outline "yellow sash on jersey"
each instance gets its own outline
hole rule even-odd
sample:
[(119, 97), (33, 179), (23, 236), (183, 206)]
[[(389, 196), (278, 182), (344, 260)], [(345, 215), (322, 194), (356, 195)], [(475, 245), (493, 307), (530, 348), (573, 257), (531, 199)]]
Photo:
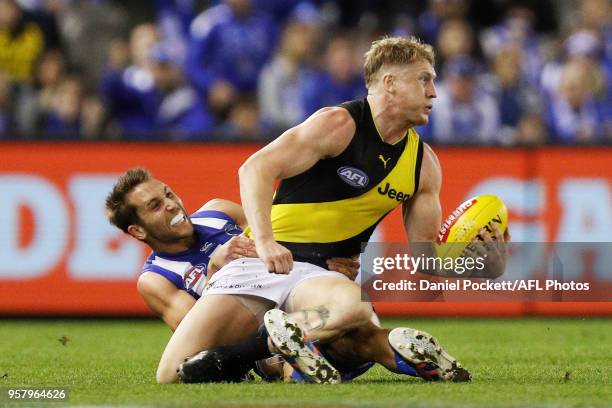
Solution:
[[(361, 195), (356, 197), (331, 202), (286, 204), (277, 204), (272, 206), (271, 218), (274, 236), (277, 241), (302, 243), (326, 243), (346, 240), (361, 233), (373, 225), (382, 217), (403, 202), (397, 199), (397, 193), (401, 192), (403, 196), (410, 197), (414, 196), (415, 180), (415, 171), (419, 142), (419, 138), (415, 131), (410, 130), (405, 148), (393, 170), (378, 184)], [(247, 227), (246, 233), (250, 237), (251, 231)], [(392, 188), (396, 193), (389, 194)]]

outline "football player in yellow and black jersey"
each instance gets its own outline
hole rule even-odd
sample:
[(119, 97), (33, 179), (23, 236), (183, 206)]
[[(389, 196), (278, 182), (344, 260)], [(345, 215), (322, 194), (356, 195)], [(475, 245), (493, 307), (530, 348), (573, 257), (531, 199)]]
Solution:
[[(434, 242), (441, 223), (441, 209), (439, 197), (441, 186), (441, 170), (437, 157), (431, 148), (420, 140), (413, 128), (427, 123), (436, 96), (433, 48), (414, 38), (388, 37), (374, 42), (367, 53), (364, 68), (368, 94), (366, 99), (348, 102), (336, 107), (323, 108), (254, 154), (244, 163), (239, 172), (242, 204), (259, 254), (272, 273), (288, 273), (294, 260), (304, 261), (324, 266), (322, 261), (330, 256), (350, 256), (358, 254), (380, 220), (398, 205), (402, 205), (405, 229), (411, 242)], [(498, 246), (492, 245), (493, 258), (503, 258)], [(498, 268), (487, 268), (487, 274), (495, 274)], [(280, 184), (275, 194), (274, 184), (279, 178)], [(503, 242), (503, 237), (498, 237), (498, 243)]]
[[(326, 267), (325, 260), (331, 257), (350, 257), (358, 254), (380, 220), (400, 204), (403, 208), (405, 229), (411, 242), (434, 242), (441, 223), (441, 208), (439, 198), (441, 183), (440, 165), (433, 151), (420, 140), (413, 127), (427, 123), (436, 95), (433, 49), (414, 38), (393, 37), (375, 41), (366, 55), (365, 74), (368, 96), (364, 99), (322, 109), (257, 152), (244, 163), (239, 172), (242, 203), (249, 226), (246, 232), (254, 240), (258, 255), (271, 273), (286, 274), (292, 271), (294, 260)], [(423, 335), (410, 337), (411, 329), (381, 330), (372, 324), (354, 330), (335, 342), (325, 345), (327, 354), (347, 368), (358, 368), (360, 363), (379, 361), (392, 371), (431, 379), (442, 378), (457, 381), (468, 381), (471, 375), (437, 345), (434, 350), (422, 341)], [(258, 336), (232, 347), (212, 351), (219, 356), (212, 366), (231, 365), (228, 355), (255, 357), (251, 350), (266, 348), (266, 336)], [(301, 293), (296, 299), (314, 310), (326, 303), (315, 281), (300, 283)], [(503, 265), (505, 255), (501, 250), (502, 237), (498, 235), (496, 243), (487, 235), (488, 260), (494, 265)], [(428, 349), (428, 365), (415, 367), (414, 350)], [(281, 179), (279, 187), (274, 191), (275, 181)], [(196, 357), (194, 367), (203, 360)], [(488, 272), (497, 270), (493, 267), (484, 269)]]
[[(374, 42), (366, 54), (364, 69), (368, 94), (366, 98), (319, 110), (302, 123), (288, 130), (277, 139), (254, 154), (242, 166), (239, 172), (242, 203), (250, 229), (247, 233), (254, 239), (258, 254), (272, 273), (289, 273), (295, 260), (324, 266), (324, 260), (332, 256), (350, 257), (360, 253), (362, 242), (367, 242), (377, 224), (395, 207), (402, 205), (405, 230), (410, 242), (430, 243), (432, 252), (441, 221), (440, 191), (442, 178), (440, 164), (433, 150), (421, 141), (413, 127), (427, 124), (436, 96), (433, 48), (415, 38), (387, 37)], [(494, 238), (482, 232), (488, 263), (482, 277), (498, 277), (505, 264), (504, 238), (497, 230)], [(395, 361), (400, 372), (405, 354), (397, 344), (402, 335), (391, 331), (387, 339), (395, 351)], [(317, 290), (313, 287), (310, 292), (312, 304), (317, 304)], [(281, 179), (279, 187), (274, 191), (275, 181)], [(437, 271), (424, 271), (429, 273), (444, 274)]]

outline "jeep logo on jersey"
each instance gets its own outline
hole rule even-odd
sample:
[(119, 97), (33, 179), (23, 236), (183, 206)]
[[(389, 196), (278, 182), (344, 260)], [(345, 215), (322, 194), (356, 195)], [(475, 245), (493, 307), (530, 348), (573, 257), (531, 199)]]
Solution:
[(186, 271), (184, 275), (184, 285), (186, 289), (192, 289), (196, 287), (201, 278), (206, 275), (207, 266), (203, 264), (197, 264)]
[(338, 169), (337, 173), (342, 180), (353, 187), (362, 188), (367, 186), (369, 179), (367, 175), (363, 171), (356, 168), (347, 166), (344, 166)]
[(377, 190), (380, 195), (386, 196), (393, 200), (400, 202), (406, 202), (410, 197), (409, 195), (403, 192), (395, 190), (396, 189), (392, 188), (388, 181), (384, 187), (379, 186)]

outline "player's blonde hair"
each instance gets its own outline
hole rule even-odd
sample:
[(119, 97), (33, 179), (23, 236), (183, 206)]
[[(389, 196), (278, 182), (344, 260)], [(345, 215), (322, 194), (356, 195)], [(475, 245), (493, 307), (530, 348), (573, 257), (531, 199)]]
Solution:
[(390, 37), (386, 36), (373, 42), (370, 48), (365, 54), (364, 72), (365, 76), (366, 87), (369, 88), (377, 78), (377, 75), (383, 65), (387, 64), (392, 65), (399, 65), (408, 64), (422, 59), (427, 61), (434, 66), (435, 62), (435, 54), (432, 46), (423, 42), (419, 39), (413, 36), (407, 37)]

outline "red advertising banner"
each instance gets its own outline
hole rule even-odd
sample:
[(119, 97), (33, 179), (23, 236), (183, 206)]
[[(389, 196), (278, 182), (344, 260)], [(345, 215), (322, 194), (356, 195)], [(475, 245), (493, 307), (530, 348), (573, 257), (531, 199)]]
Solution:
[[(119, 174), (133, 166), (146, 166), (159, 178), (170, 184), (182, 198), (188, 210), (194, 210), (215, 196), (239, 201), (237, 169), (244, 160), (260, 146), (252, 145), (3, 143), (0, 149), (0, 315), (144, 315), (148, 313), (134, 286), (148, 249), (108, 224), (104, 216), (104, 200)], [(437, 148), (437, 152), (443, 168), (442, 206), (445, 216), (469, 196), (486, 193), (499, 195), (507, 203), (513, 240), (519, 242), (607, 242), (612, 241), (612, 148), (545, 148), (528, 150), (492, 148), (473, 149)], [(499, 303), (492, 305), (457, 303), (380, 303), (376, 308), (383, 315), (503, 315), (512, 316), (528, 314), (612, 314), (612, 303)], [(379, 241), (405, 242), (400, 213), (396, 211), (382, 223), (374, 238)]]

